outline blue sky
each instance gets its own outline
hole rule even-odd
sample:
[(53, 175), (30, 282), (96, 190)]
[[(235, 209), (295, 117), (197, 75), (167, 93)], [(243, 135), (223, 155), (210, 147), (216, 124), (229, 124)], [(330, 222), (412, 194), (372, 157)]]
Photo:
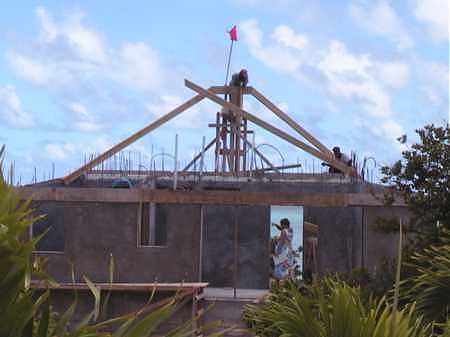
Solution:
[[(339, 145), (345, 152), (356, 151), (360, 157), (374, 156), (379, 164), (391, 163), (408, 144), (402, 146), (395, 139), (406, 132), (409, 142), (414, 142), (414, 129), (432, 122), (442, 124), (449, 119), (449, 69), (448, 0), (358, 1), (231, 0), (227, 1), (113, 2), (97, 1), (18, 1), (3, 7), (0, 16), (0, 141), (7, 145), (7, 160), (15, 162), (16, 170), (26, 184), (37, 170), (39, 180), (51, 171), (53, 162), (58, 177), (81, 165), (83, 155), (103, 151), (193, 95), (183, 84), (185, 77), (203, 86), (223, 85), (229, 41), (226, 31), (235, 23), (238, 27), (239, 41), (233, 46), (232, 71), (248, 68), (251, 84), (278, 105), (329, 147)], [(213, 122), (217, 106), (206, 101), (133, 145), (130, 150), (146, 154), (173, 151), (175, 133), (179, 134), (181, 161), (186, 163), (200, 147), (202, 136), (213, 137), (213, 130), (207, 128), (208, 122)], [(271, 143), (282, 151), (287, 162), (310, 160), (307, 154), (255, 127), (257, 143)], [(247, 99), (245, 108), (286, 131), (292, 132), (253, 99)], [(282, 159), (268, 147), (265, 154), (278, 164)]]

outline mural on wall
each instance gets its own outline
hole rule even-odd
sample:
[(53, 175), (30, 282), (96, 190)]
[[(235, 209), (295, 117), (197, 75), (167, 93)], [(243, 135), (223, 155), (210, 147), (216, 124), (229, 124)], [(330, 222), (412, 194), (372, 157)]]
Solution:
[(303, 232), (303, 206), (280, 206), (272, 205), (270, 209), (271, 232), (271, 265), (272, 277), (278, 280), (301, 277), (302, 270)]

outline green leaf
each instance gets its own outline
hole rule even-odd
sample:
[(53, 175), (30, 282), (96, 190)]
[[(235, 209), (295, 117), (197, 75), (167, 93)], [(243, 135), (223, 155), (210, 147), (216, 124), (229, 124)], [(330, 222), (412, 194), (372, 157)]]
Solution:
[(84, 279), (94, 297), (94, 321), (97, 321), (98, 318), (100, 313), (101, 293), (100, 289), (95, 286), (87, 277), (83, 276)]

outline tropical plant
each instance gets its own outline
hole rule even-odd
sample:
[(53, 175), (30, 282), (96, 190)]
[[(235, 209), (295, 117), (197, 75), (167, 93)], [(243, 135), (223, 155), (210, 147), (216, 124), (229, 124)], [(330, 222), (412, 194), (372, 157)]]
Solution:
[[(63, 314), (59, 315), (52, 310), (50, 303), (50, 289), (40, 293), (33, 290), (30, 286), (31, 275), (52, 284), (51, 278), (43, 271), (41, 259), (32, 260), (32, 252), (36, 243), (41, 237), (28, 240), (26, 235), (28, 227), (36, 220), (30, 207), (30, 202), (22, 202), (13, 188), (7, 185), (1, 173), (4, 146), (0, 150), (0, 337), (13, 337), (28, 336), (32, 337), (97, 336), (137, 337), (150, 335), (184, 303), (183, 294), (179, 294), (162, 302), (154, 303), (149, 303), (139, 310), (125, 315), (107, 320), (98, 321), (100, 309), (100, 292), (93, 283), (86, 278), (85, 280), (94, 297), (95, 301), (93, 310), (79, 322), (75, 323), (72, 319), (77, 305), (77, 296), (75, 292), (75, 300)], [(182, 337), (192, 335), (193, 331), (192, 321), (188, 321), (166, 335), (172, 337)], [(214, 323), (203, 328), (202, 334), (209, 328), (216, 329), (219, 323)], [(226, 331), (218, 331), (213, 336), (219, 336)]]
[(267, 337), (284, 336), (317, 337), (423, 337), (431, 336), (431, 325), (424, 324), (421, 317), (416, 315), (414, 304), (399, 311), (384, 299), (373, 301), (366, 307), (362, 302), (359, 288), (350, 286), (342, 281), (331, 278), (326, 278), (320, 282), (300, 289), (294, 283), (287, 283), (269, 294), (262, 306), (250, 305), (245, 308), (244, 318), (250, 328), (255, 334)]
[(408, 277), (402, 281), (401, 286), (400, 296), (403, 301), (410, 302), (415, 301), (419, 312), (423, 314), (426, 319), (430, 321), (435, 321), (439, 323), (444, 323), (450, 318), (450, 245), (443, 245), (441, 246), (433, 246), (426, 248), (423, 252), (414, 254), (406, 265), (408, 272)]
[[(434, 125), (428, 125), (416, 131), (421, 141), (402, 152), (402, 159), (397, 161), (394, 165), (382, 168), (383, 177), (382, 181), (390, 186), (394, 191), (402, 196), (413, 216), (407, 229), (414, 233), (417, 239), (415, 243), (416, 248), (424, 248), (436, 243), (442, 235), (441, 228), (450, 229), (450, 131), (449, 125), (438, 127)], [(398, 229), (398, 225), (388, 219), (384, 224), (379, 223), (379, 227)], [(386, 202), (392, 201), (391, 197), (387, 197)], [(394, 226), (388, 226), (390, 221)]]

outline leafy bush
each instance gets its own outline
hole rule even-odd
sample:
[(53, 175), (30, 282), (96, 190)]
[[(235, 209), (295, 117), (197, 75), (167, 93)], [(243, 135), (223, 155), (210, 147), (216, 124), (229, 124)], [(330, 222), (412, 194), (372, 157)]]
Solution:
[[(416, 250), (427, 247), (431, 244), (436, 244), (441, 235), (441, 227), (450, 230), (450, 203), (448, 198), (450, 191), (450, 128), (449, 124), (439, 127), (432, 124), (416, 130), (421, 142), (411, 145), (407, 150), (402, 152), (402, 158), (391, 167), (387, 166), (382, 168), (383, 177), (382, 181), (387, 184), (397, 193), (403, 197), (412, 215), (412, 219), (408, 225), (408, 231), (414, 233), (417, 239), (414, 243)], [(387, 221), (384, 227), (389, 227), (388, 223), (393, 221)], [(392, 198), (387, 197), (387, 202)]]
[(344, 282), (330, 278), (326, 278), (319, 283), (301, 288), (292, 283), (287, 283), (271, 292), (261, 306), (251, 305), (245, 308), (244, 318), (250, 329), (257, 335), (267, 337), (283, 336), (316, 337), (422, 337), (432, 336), (431, 326), (423, 323), (422, 318), (416, 315), (414, 304), (398, 311), (384, 299), (372, 301), (366, 307), (361, 300), (360, 288), (350, 286)]
[(406, 266), (410, 275), (406, 279), (402, 281), (400, 295), (403, 300), (409, 302), (415, 301), (417, 304), (417, 308), (428, 320), (443, 323), (450, 317), (450, 245), (445, 245), (441, 246), (432, 246), (426, 249), (421, 253), (415, 253), (410, 259)]

